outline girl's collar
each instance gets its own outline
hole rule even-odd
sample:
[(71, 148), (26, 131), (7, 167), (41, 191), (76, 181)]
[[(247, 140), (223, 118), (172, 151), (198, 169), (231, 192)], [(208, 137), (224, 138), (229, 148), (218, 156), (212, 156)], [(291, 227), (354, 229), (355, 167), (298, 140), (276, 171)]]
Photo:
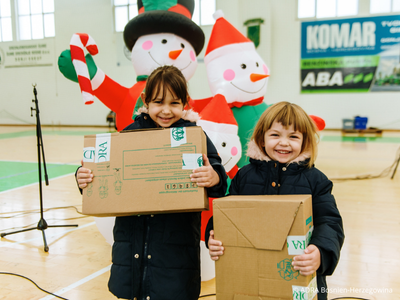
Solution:
[[(271, 161), (271, 160), (258, 146), (254, 141), (255, 140), (251, 140), (248, 144), (247, 155), (249, 157), (256, 160), (265, 161)], [(307, 151), (303, 151), (297, 158), (287, 163), (287, 165), (291, 164), (292, 163), (299, 163), (311, 157), (310, 153)]]

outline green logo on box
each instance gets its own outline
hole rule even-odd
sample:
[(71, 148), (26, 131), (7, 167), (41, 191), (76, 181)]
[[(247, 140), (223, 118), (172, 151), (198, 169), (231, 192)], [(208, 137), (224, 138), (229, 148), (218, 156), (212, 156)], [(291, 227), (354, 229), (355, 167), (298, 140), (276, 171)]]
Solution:
[(310, 216), (310, 217), (306, 219), (306, 226), (310, 223), (312, 222), (312, 216)]
[(308, 299), (306, 292), (297, 290), (295, 291), (293, 291), (293, 299), (298, 300), (304, 300)]
[(184, 137), (184, 128), (180, 127), (176, 127), (178, 128), (172, 128), (172, 136), (175, 141), (179, 141), (183, 139)]
[(277, 266), (279, 274), (284, 280), (289, 281), (293, 279), (298, 279), (296, 278), (300, 275), (299, 270), (294, 270), (292, 264), (292, 259), (285, 259), (283, 260), (277, 264)]
[(201, 155), (197, 160), (197, 163), (199, 167), (202, 167), (203, 165), (203, 159)]
[(102, 200), (103, 199), (108, 197), (108, 180), (106, 179), (99, 179), (99, 186), (98, 188), (99, 192), (99, 196)]

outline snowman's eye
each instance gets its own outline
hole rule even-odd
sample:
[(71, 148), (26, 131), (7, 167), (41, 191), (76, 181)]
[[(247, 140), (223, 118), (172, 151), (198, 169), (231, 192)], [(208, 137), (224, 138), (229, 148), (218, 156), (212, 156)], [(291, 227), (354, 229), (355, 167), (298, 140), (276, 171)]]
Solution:
[(247, 65), (246, 67), (246, 64), (241, 64), (241, 68), (244, 69), (246, 69)]
[(222, 145), (222, 147), (226, 147), (226, 143), (224, 142), (220, 145)]
[(182, 42), (181, 44), (181, 47), (184, 48), (185, 48), (185, 46)]
[(166, 38), (165, 40), (164, 38), (161, 42), (163, 43), (161, 44), (166, 44), (167, 42)]
[(257, 61), (256, 63), (256, 67), (259, 67), (259, 65)]

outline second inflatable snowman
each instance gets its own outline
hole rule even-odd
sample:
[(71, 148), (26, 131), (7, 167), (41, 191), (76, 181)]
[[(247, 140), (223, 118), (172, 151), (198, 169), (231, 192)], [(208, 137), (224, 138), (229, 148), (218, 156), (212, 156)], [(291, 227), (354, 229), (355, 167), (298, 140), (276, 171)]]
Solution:
[[(226, 101), (232, 110), (239, 127), (238, 133), (242, 146), (242, 153), (246, 153), (247, 142), (252, 134), (254, 126), (261, 115), (268, 106), (263, 100), (267, 89), (268, 77), (270, 73), (266, 64), (257, 52), (254, 43), (246, 37), (223, 17), (222, 11), (217, 11), (214, 15), (216, 21), (213, 27), (205, 55), (204, 60), (206, 66), (209, 85), (213, 96), (223, 97)], [(191, 104), (195, 110), (200, 112), (209, 102), (212, 98), (192, 101)], [(244, 155), (238, 163), (239, 168), (248, 163)]]

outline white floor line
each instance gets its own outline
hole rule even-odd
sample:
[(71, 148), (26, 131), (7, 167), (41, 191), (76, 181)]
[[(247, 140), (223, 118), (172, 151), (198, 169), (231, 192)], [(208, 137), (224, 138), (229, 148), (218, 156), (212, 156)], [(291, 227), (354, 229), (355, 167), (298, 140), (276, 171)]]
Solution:
[[(59, 296), (83, 284), (101, 275), (110, 270), (111, 266), (111, 265), (108, 266), (82, 279), (58, 291), (53, 293), (54, 294)], [(49, 295), (45, 297), (38, 300), (47, 300), (55, 298), (55, 296), (51, 295)]]
[[(96, 224), (96, 222), (92, 222), (84, 225), (81, 225), (73, 229), (67, 230), (56, 234), (48, 235), (47, 232), (47, 228), (45, 231), (46, 239), (48, 244), (50, 244), (50, 240), (49, 239), (64, 235), (67, 233), (85, 228)], [(17, 244), (30, 243), (28, 242), (34, 241), (39, 239), (42, 240), (43, 238), (41, 233), (40, 233), (37, 238), (35, 238), (18, 242), (10, 243), (12, 244), (3, 242), (4, 243), (0, 244), (0, 248), (3, 247), (11, 246)], [(48, 230), (52, 230), (54, 228), (48, 228)]]

